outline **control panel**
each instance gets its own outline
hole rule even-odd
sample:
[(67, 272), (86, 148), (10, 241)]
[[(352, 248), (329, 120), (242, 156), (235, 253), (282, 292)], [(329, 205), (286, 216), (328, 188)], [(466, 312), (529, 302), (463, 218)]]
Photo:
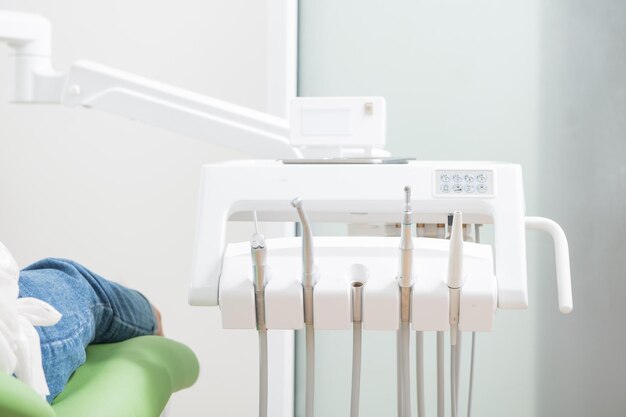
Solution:
[(493, 171), (489, 170), (435, 170), (435, 194), (443, 196), (448, 195), (483, 196), (489, 196), (494, 194), (494, 178)]
[(210, 164), (203, 167), (196, 245), (190, 301), (191, 305), (217, 305), (219, 301), (219, 284), (223, 265), (228, 225), (231, 221), (250, 221), (254, 210), (261, 221), (294, 222), (298, 217), (290, 203), (297, 195), (302, 197), (313, 222), (366, 223), (394, 223), (398, 221), (405, 186), (411, 186), (411, 201), (415, 215), (436, 222), (446, 219), (448, 214), (460, 210), (466, 219), (474, 219), (484, 224), (493, 224), (494, 239), (496, 243), (495, 268), (497, 272), (498, 308), (518, 309), (527, 308), (525, 210), (521, 166), (514, 164), (493, 162), (459, 161), (410, 161), (398, 164), (381, 163), (377, 164), (317, 164), (313, 163), (293, 164), (277, 161), (258, 161), (233, 161), (226, 163)]

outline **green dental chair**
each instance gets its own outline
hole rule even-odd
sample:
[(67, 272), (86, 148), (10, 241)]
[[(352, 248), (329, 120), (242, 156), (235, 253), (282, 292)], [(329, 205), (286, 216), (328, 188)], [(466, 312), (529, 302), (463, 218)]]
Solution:
[(144, 336), (112, 344), (92, 345), (87, 348), (87, 362), (74, 373), (63, 392), (50, 405), (22, 382), (8, 375), (0, 373), (0, 417), (158, 417), (165, 407), (172, 393), (191, 386), (196, 381), (199, 371), (199, 365), (195, 354), (185, 345), (163, 337), (153, 336)]

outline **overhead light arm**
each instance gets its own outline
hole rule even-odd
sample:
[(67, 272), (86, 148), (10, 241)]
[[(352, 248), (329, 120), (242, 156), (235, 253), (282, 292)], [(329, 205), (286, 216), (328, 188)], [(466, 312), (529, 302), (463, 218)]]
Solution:
[(151, 125), (163, 128), (214, 144), (250, 154), (257, 158), (270, 159), (381, 157), (390, 155), (385, 149), (386, 113), (385, 100), (381, 97), (333, 97), (297, 98), (292, 101), (289, 120), (111, 68), (90, 61), (77, 61), (65, 72), (55, 72), (51, 63), (51, 23), (44, 17), (33, 14), (0, 10), (0, 42), (4, 42), (14, 49), (14, 73), (12, 101), (20, 103), (48, 103), (102, 110)]

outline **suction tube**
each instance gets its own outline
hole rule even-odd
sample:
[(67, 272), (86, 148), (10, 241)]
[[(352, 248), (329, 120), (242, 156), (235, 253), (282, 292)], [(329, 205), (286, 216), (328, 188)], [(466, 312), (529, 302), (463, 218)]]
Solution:
[(306, 342), (306, 383), (305, 406), (305, 417), (314, 417), (314, 394), (315, 372), (315, 346), (313, 320), (313, 289), (315, 282), (315, 274), (314, 253), (312, 232), (308, 218), (303, 208), (302, 198), (298, 197), (291, 202), (292, 206), (297, 210), (302, 228), (303, 245), (302, 246), (303, 274), (302, 283), (303, 287), (304, 309), (305, 334)]
[(360, 390), (361, 368), (362, 336), (362, 293), (364, 283), (359, 281), (352, 282), (352, 297), (353, 319), (353, 350), (352, 373), (352, 383), (351, 398), (350, 417), (359, 417)]

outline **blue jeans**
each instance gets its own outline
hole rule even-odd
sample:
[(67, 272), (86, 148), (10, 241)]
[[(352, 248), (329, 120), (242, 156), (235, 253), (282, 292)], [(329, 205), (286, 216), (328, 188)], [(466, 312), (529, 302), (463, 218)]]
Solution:
[(50, 393), (47, 399), (50, 403), (60, 393), (75, 370), (85, 362), (86, 356), (85, 348), (92, 343), (112, 343), (143, 335), (154, 334), (158, 326), (151, 306), (147, 299), (140, 293), (104, 279), (75, 262), (59, 259), (44, 259), (22, 270), (19, 278), (20, 297), (33, 297), (43, 300), (57, 309), (63, 316), (56, 325), (48, 327), (37, 327), (41, 342), (43, 367)]

